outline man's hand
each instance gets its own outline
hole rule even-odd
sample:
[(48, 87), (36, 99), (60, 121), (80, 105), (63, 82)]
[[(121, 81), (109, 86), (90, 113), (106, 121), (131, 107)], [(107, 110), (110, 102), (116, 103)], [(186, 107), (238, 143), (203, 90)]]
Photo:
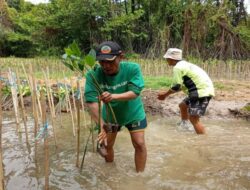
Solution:
[(107, 134), (103, 127), (101, 127), (101, 131), (98, 136), (98, 142), (101, 144), (105, 144), (103, 145), (107, 146)]
[(167, 95), (167, 91), (163, 91), (159, 92), (157, 96), (159, 97), (156, 97), (160, 100), (165, 100), (165, 98), (166, 98), (168, 94)]
[(106, 91), (102, 93), (100, 97), (100, 98), (104, 103), (108, 103), (114, 99), (113, 95), (110, 93)]

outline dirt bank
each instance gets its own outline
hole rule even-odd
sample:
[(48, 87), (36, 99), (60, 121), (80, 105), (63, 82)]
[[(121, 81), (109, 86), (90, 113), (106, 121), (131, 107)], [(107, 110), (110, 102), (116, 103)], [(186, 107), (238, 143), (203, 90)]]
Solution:
[[(211, 100), (204, 118), (223, 119), (232, 119), (238, 117), (249, 119), (249, 114), (241, 114), (240, 109), (250, 102), (250, 86), (249, 82), (229, 81), (231, 82), (225, 81), (221, 81), (221, 85), (223, 85), (223, 88), (219, 90), (216, 90), (216, 96)], [(146, 112), (153, 115), (158, 114), (164, 117), (179, 116), (179, 109), (178, 104), (184, 99), (185, 95), (184, 93), (180, 92), (172, 95), (163, 101), (157, 100), (157, 92), (159, 91), (147, 89), (142, 92), (142, 96), (144, 103)]]

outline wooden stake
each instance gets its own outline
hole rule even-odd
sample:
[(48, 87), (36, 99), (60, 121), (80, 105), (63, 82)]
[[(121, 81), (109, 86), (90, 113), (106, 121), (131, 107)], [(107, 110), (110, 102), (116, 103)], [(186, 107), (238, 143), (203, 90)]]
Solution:
[(83, 101), (83, 93), (81, 87), (81, 83), (80, 86), (80, 98), (82, 107), (83, 115), (84, 122), (85, 126), (86, 129), (87, 126), (87, 122), (86, 118), (85, 107)]
[[(34, 120), (34, 139), (35, 139), (37, 135), (38, 125), (38, 120), (37, 101), (40, 102), (37, 97), (36, 86), (36, 81), (34, 76), (33, 71), (32, 65), (30, 65), (29, 69), (30, 73), (29, 73), (31, 80), (32, 87), (31, 85), (32, 93), (32, 107), (33, 111), (32, 109)], [(35, 159), (36, 161), (37, 149), (37, 141), (35, 141)]]
[(75, 128), (73, 115), (71, 107), (70, 98), (69, 97), (68, 88), (66, 82), (66, 78), (64, 78), (64, 80), (66, 91), (66, 103), (68, 101), (69, 108), (71, 116), (72, 123), (73, 135), (76, 136), (75, 132)]
[[(79, 167), (79, 160), (80, 144), (80, 99), (78, 99), (76, 103), (78, 104), (76, 104), (77, 112), (77, 150), (76, 163), (76, 167)], [(77, 83), (77, 89), (80, 90), (80, 84), (78, 80)]]
[(3, 166), (2, 151), (2, 106), (1, 102), (2, 98), (2, 83), (0, 80), (0, 189), (3, 190), (4, 190), (4, 175)]
[[(54, 118), (56, 117), (55, 110), (54, 102), (53, 95), (51, 91), (49, 91), (51, 102), (51, 109), (52, 107), (51, 111)], [(47, 73), (45, 73), (46, 82), (49, 88), (50, 85), (49, 82), (49, 69), (47, 66)]]
[(9, 68), (8, 78), (11, 85), (11, 91), (13, 103), (15, 116), (16, 122), (16, 126), (17, 126), (16, 128), (17, 132), (20, 132), (20, 126), (19, 128), (20, 124), (19, 118), (18, 107), (18, 102), (17, 91), (17, 87), (16, 82), (13, 76), (13, 72), (9, 69), (11, 68)]
[(44, 162), (45, 166), (44, 164), (45, 172), (44, 170), (45, 176), (45, 190), (49, 190), (49, 156), (48, 141), (48, 137), (47, 139), (46, 134), (48, 134), (47, 124), (46, 111), (46, 104), (45, 93), (43, 92), (41, 92), (41, 98), (42, 114), (42, 123), (44, 128), (45, 126), (44, 135), (45, 133), (44, 138), (44, 154), (45, 158)]
[(74, 94), (73, 81), (71, 81), (71, 89), (72, 93), (73, 105), (73, 109), (75, 114), (75, 118), (77, 118), (76, 107), (76, 103), (75, 99)]
[[(37, 90), (37, 86), (35, 76), (34, 76), (32, 64), (30, 64), (29, 67), (29, 78), (28, 76), (29, 80), (28, 79), (29, 83), (32, 94), (35, 93), (36, 101), (36, 109), (39, 109), (39, 114), (38, 113), (37, 114), (37, 118), (39, 118), (39, 115), (40, 114), (41, 117), (42, 115), (42, 113), (40, 101), (38, 101), (40, 96), (39, 90), (38, 92)], [(22, 69), (25, 71), (26, 74), (25, 68)], [(32, 106), (35, 105), (34, 103)], [(31, 109), (35, 110), (34, 108)]]
[(31, 83), (30, 79), (29, 81), (28, 78), (27, 73), (23, 63), (21, 63), (23, 71), (25, 75), (25, 77), (27, 81), (29, 84), (29, 86), (32, 86)]
[(57, 143), (56, 134), (54, 122), (54, 117), (55, 117), (54, 115), (56, 114), (53, 114), (53, 110), (52, 106), (51, 99), (52, 94), (51, 94), (49, 86), (47, 76), (46, 78), (46, 74), (43, 70), (44, 78), (45, 78), (46, 92), (47, 90), (47, 95), (49, 106), (50, 111), (51, 115), (52, 129), (53, 127), (54, 140), (56, 148), (57, 148)]
[(81, 88), (81, 83), (80, 85), (80, 98), (83, 111), (84, 109), (83, 96), (83, 94)]
[(60, 94), (59, 93), (60, 89), (58, 79), (57, 81), (57, 87), (58, 91), (59, 103), (58, 101), (59, 105), (59, 114), (60, 126), (62, 129), (62, 108), (61, 103), (62, 105)]
[[(23, 96), (21, 90), (19, 90), (20, 99), (21, 109), (22, 116), (25, 129), (26, 142), (28, 149), (29, 150), (30, 150), (29, 141), (28, 135), (27, 124), (27, 119), (24, 103)], [(17, 83), (20, 89), (21, 85), (21, 84), (19, 76), (18, 71), (16, 71)]]
[(88, 143), (91, 135), (91, 131), (90, 129), (89, 134), (84, 148), (84, 152), (83, 157), (81, 162), (80, 171), (82, 171), (83, 165), (84, 163), (87, 150)]

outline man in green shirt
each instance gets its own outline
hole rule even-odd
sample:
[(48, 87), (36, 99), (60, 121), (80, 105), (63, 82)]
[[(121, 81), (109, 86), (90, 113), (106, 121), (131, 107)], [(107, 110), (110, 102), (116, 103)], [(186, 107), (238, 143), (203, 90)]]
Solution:
[[(98, 97), (103, 103), (102, 115), (101, 122), (101, 129), (97, 140), (103, 145), (105, 144), (107, 154), (103, 155), (107, 163), (114, 161), (114, 153), (113, 146), (118, 132), (123, 125), (129, 130), (132, 142), (135, 149), (135, 161), (136, 171), (140, 172), (144, 171), (146, 161), (147, 153), (144, 136), (144, 130), (147, 125), (146, 117), (143, 104), (140, 95), (141, 90), (144, 88), (144, 83), (140, 67), (135, 63), (126, 61), (122, 61), (123, 54), (120, 46), (115, 42), (107, 41), (100, 44), (96, 51), (96, 57), (99, 62), (99, 66), (98, 66), (87, 74), (85, 88), (85, 98), (91, 114), (97, 124), (99, 120), (99, 116)], [(93, 80), (93, 75), (99, 84), (103, 92), (103, 93), (99, 95)], [(112, 111), (108, 105), (109, 103), (112, 108)]]
[(196, 65), (193, 64), (186, 61), (182, 60), (182, 50), (175, 48), (169, 48), (164, 56), (170, 66), (173, 66), (173, 83), (171, 87), (168, 91), (163, 91), (158, 94), (158, 99), (163, 100), (171, 94), (176, 93), (182, 89), (189, 95), (179, 104), (182, 122), (184, 125), (187, 121), (189, 119), (193, 126), (197, 134), (204, 134), (205, 130), (203, 125), (200, 121), (200, 116), (204, 115), (207, 107), (210, 100), (214, 95), (214, 89), (213, 84), (211, 80), (205, 71)]

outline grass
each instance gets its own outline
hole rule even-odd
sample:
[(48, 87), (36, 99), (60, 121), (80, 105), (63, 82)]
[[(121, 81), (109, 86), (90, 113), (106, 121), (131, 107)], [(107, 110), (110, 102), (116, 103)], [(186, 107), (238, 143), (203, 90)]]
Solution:
[[(172, 78), (171, 77), (163, 76), (153, 76), (155, 77), (149, 76), (144, 76), (145, 88), (148, 89), (150, 89), (148, 88), (156, 90), (161, 89), (167, 89), (171, 86), (172, 82)], [(232, 84), (230, 84), (224, 83), (220, 81), (216, 81), (212, 83), (214, 83), (214, 86), (215, 90), (224, 90), (229, 91), (235, 88), (234, 87)]]
[[(76, 75), (63, 65), (60, 58), (18, 58), (11, 57), (7, 58), (0, 58), (0, 72), (5, 73), (10, 67), (14, 72), (18, 69), (20, 78), (24, 78), (25, 76), (23, 70), (23, 66), (29, 75), (29, 68), (32, 63), (33, 69), (34, 74), (37, 79), (44, 79), (42, 71), (46, 71), (49, 70), (49, 79), (61, 80), (65, 77), (70, 78)], [(244, 62), (240, 62), (240, 64), (232, 64), (236, 66), (235, 68), (228, 67), (227, 64), (223, 63), (209, 64), (205, 62), (200, 64), (202, 65), (214, 82), (215, 89), (222, 90), (230, 90), (233, 88), (231, 85), (225, 84), (222, 82), (216, 82), (220, 79), (231, 80), (242, 80), (246, 81), (250, 80), (249, 75), (250, 68), (250, 64), (249, 60)], [(166, 65), (163, 60), (160, 59), (158, 60), (140, 59), (136, 61), (141, 65), (141, 66), (144, 77), (145, 83), (145, 88), (158, 89), (164, 88), (168, 88), (171, 84), (172, 79), (168, 76), (172, 76), (172, 68)], [(221, 66), (227, 66), (224, 68)]]
[(249, 104), (245, 106), (241, 109), (244, 111), (250, 112), (250, 105)]
[(227, 85), (221, 82), (214, 82), (214, 88), (218, 90), (231, 90), (234, 88), (230, 85)]
[(168, 77), (162, 77), (164, 76), (159, 77), (155, 77), (148, 76), (144, 77), (145, 84), (145, 88), (158, 89), (162, 89), (160, 88), (168, 89), (166, 88), (170, 87), (171, 83), (172, 83), (172, 79)]

